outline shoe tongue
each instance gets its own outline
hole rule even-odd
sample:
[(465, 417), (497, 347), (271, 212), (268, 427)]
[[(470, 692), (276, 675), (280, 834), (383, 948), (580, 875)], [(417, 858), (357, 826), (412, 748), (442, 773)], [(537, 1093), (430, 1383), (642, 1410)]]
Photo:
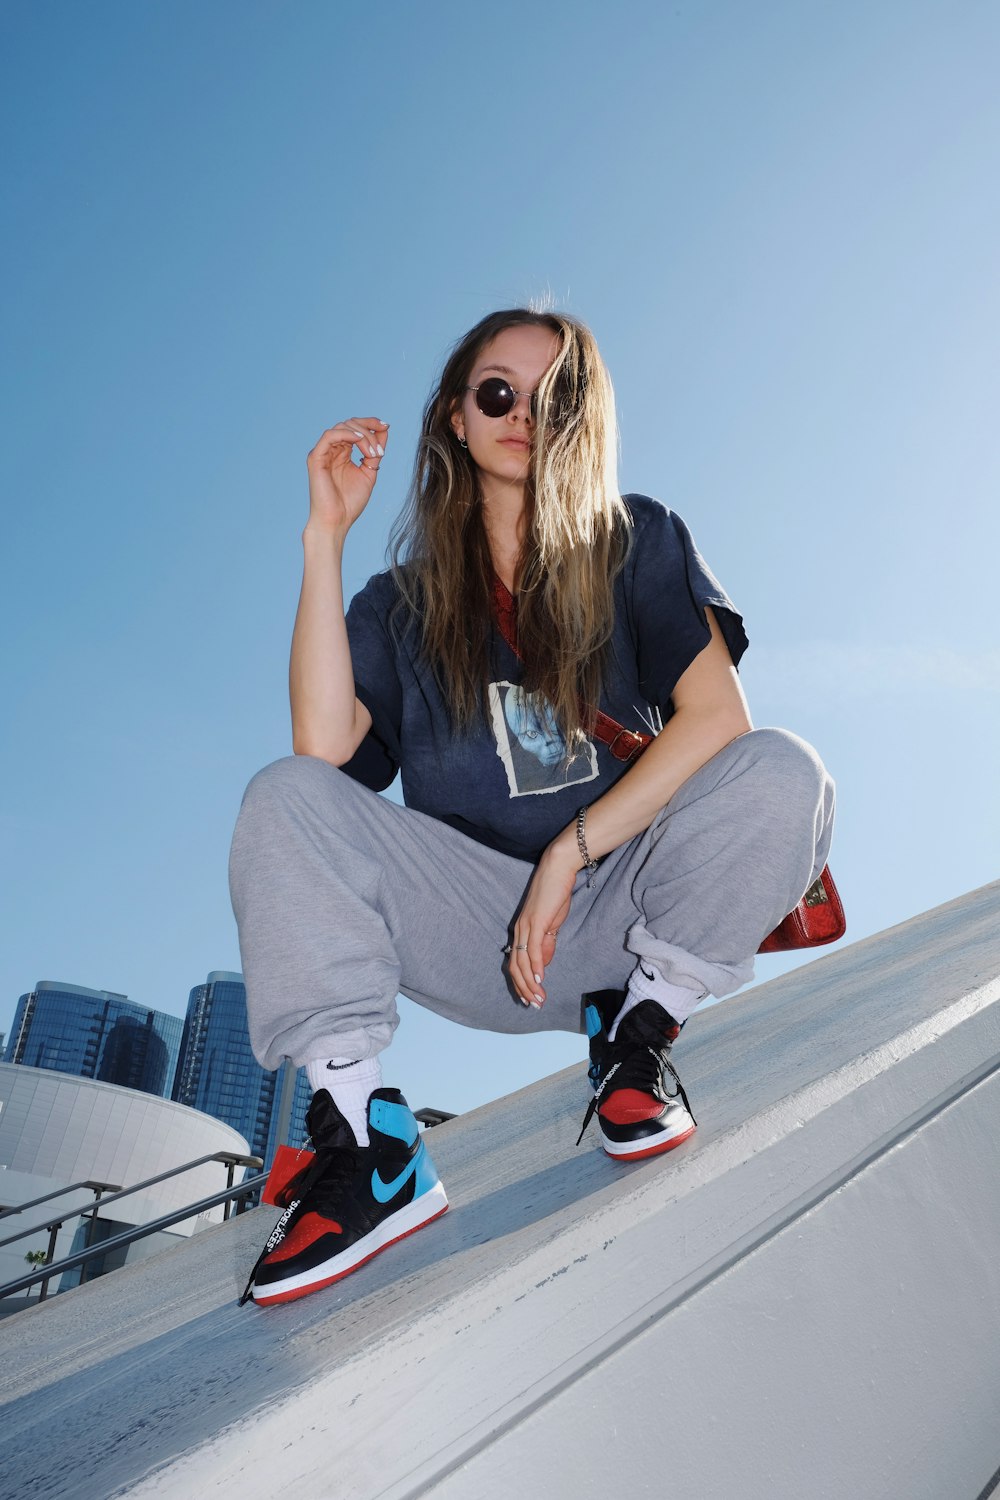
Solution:
[(657, 1001), (647, 1000), (635, 1006), (623, 1019), (616, 1034), (616, 1038), (650, 1044), (660, 1048), (673, 1039), (675, 1030), (675, 1023), (663, 1007)]
[(320, 1089), (314, 1094), (307, 1114), (306, 1123), (309, 1136), (315, 1148), (347, 1147), (358, 1149), (357, 1141), (350, 1123), (342, 1113), (328, 1090)]

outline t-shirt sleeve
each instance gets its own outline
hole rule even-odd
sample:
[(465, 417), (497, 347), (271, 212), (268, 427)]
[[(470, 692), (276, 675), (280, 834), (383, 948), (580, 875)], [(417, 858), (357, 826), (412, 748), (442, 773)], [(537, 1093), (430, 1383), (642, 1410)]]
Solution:
[(715, 613), (733, 661), (737, 666), (748, 644), (742, 618), (701, 555), (688, 528), (681, 518), (658, 502), (626, 496), (635, 524), (629, 563), (632, 626), (636, 643), (640, 684), (648, 702), (666, 708), (679, 678), (711, 639), (705, 608), (709, 605)]
[(355, 682), (356, 696), (372, 716), (372, 728), (359, 747), (352, 760), (342, 767), (344, 772), (376, 792), (383, 790), (391, 784), (399, 768), (402, 712), (402, 694), (397, 662), (390, 631), (389, 614), (390, 602), (377, 587), (379, 580), (373, 579), (351, 602), (346, 618)]

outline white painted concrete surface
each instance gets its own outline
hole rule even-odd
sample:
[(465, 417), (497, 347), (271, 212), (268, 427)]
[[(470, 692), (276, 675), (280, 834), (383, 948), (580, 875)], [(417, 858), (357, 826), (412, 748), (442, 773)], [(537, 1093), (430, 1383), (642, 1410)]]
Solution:
[(1000, 1064), (1000, 884), (996, 884), (695, 1016), (675, 1053), (701, 1127), (692, 1140), (659, 1161), (621, 1168), (575, 1136), (588, 1098), (581, 1066), (433, 1131), (429, 1141), (453, 1202), (448, 1215), (337, 1286), (282, 1308), (236, 1308), (236, 1296), (275, 1215), (266, 1208), (5, 1323), (0, 1397), (4, 1400), (0, 1489), (34, 1497), (296, 1496), (296, 1500), (473, 1500), (675, 1495), (686, 1500), (977, 1500), (1000, 1467), (1000, 1185), (994, 1140)]

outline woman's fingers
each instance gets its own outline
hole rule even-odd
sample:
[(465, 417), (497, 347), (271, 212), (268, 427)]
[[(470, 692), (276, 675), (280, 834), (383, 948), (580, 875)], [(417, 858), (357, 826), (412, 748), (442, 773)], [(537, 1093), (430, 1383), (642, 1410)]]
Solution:
[(353, 447), (358, 446), (362, 462), (377, 469), (380, 459), (384, 456), (388, 433), (388, 425), (375, 418), (351, 418), (325, 431), (309, 454), (307, 463), (323, 466), (339, 451), (343, 457), (350, 458)]
[(384, 456), (386, 442), (388, 434), (388, 425), (377, 418), (353, 418), (342, 425), (352, 429), (363, 457), (377, 460)]
[(509, 971), (512, 982), (522, 1002), (540, 1008), (545, 1003), (546, 993), (543, 983), (546, 965), (552, 962), (558, 931), (569, 915), (575, 873), (562, 870), (551, 861), (547, 863), (543, 860), (533, 875), (522, 906), (515, 919), (509, 961)]
[(545, 937), (537, 921), (524, 929), (520, 924), (515, 928), (514, 941), (511, 948), (509, 967), (510, 976), (523, 1003), (539, 1008), (544, 1004), (546, 997), (543, 980), (546, 957), (544, 949), (547, 941), (551, 948), (548, 958), (550, 962), (555, 945), (553, 939)]

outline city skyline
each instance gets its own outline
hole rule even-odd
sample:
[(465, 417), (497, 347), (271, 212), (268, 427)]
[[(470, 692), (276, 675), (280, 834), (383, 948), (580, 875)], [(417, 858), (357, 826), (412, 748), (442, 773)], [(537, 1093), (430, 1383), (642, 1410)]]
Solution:
[(246, 1140), (249, 1153), (261, 1157), (267, 1170), (279, 1144), (302, 1145), (306, 1139), (305, 1117), (311, 1095), (305, 1071), (286, 1064), (278, 1070), (264, 1070), (252, 1055), (248, 1030), (243, 975), (229, 971), (210, 971), (205, 982), (191, 988), (184, 1019), (142, 1006), (125, 995), (58, 981), (41, 980), (20, 997), (10, 1038), (0, 1048), (4, 1062), (113, 1084), (180, 1103), (230, 1126)]
[(238, 1130), (248, 1142), (250, 1153), (261, 1157), (267, 1171), (279, 1144), (303, 1145), (307, 1137), (305, 1118), (312, 1092), (304, 1069), (294, 1069), (286, 1062), (279, 1070), (264, 1070), (253, 1056), (247, 1027), (246, 992), (242, 975), (231, 971), (211, 971), (204, 983), (191, 988), (171, 1095), (172, 1100), (209, 1114)]
[(19, 998), (9, 1039), (4, 1044), (3, 1061), (108, 1082), (167, 1099), (173, 1087), (182, 1035), (180, 1018), (130, 1000), (127, 995), (58, 981), (41, 980)]

